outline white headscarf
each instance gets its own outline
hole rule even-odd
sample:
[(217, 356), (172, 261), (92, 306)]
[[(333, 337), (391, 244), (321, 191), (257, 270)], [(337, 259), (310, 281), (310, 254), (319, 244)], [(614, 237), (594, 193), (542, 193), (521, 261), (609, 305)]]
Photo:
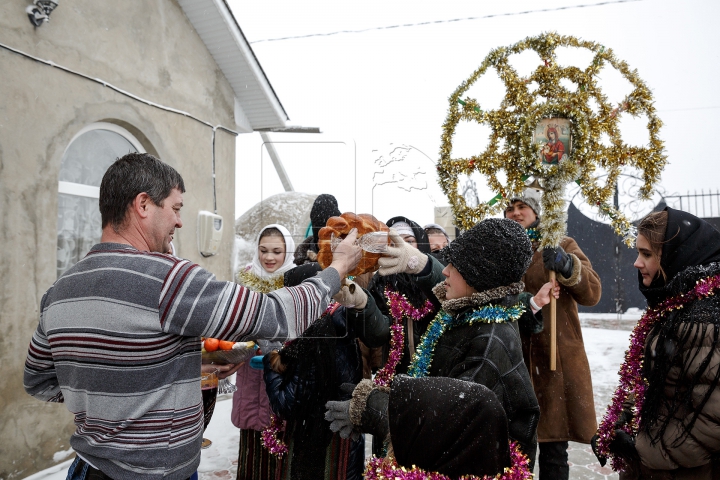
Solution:
[(405, 222), (400, 221), (393, 224), (392, 228), (396, 230), (399, 235), (409, 235), (415, 237), (415, 233), (412, 228), (409, 224)]
[[(249, 268), (253, 274), (260, 278), (269, 278), (285, 272), (295, 266), (294, 261), (295, 243), (290, 233), (284, 226), (277, 224), (271, 224), (262, 228), (257, 237), (254, 255), (252, 263), (248, 264), (245, 268), (246, 272)], [(263, 268), (259, 258), (259, 254), (258, 247), (260, 238), (263, 232), (270, 228), (276, 228), (282, 233), (285, 244), (285, 256), (284, 261), (280, 268), (272, 272), (268, 272)]]

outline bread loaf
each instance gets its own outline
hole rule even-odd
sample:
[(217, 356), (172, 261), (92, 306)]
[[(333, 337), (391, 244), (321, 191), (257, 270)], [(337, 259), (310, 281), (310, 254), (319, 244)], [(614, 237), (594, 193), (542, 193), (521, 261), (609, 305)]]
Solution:
[[(331, 241), (332, 237), (344, 239), (352, 228), (357, 228), (357, 232), (358, 239), (367, 233), (382, 231), (389, 231), (388, 227), (373, 216), (369, 214), (355, 214), (351, 212), (347, 212), (338, 217), (330, 217), (327, 222), (325, 227), (320, 230), (318, 236), (318, 262), (323, 269), (328, 267), (332, 262), (333, 256), (332, 245)], [(378, 269), (378, 260), (382, 255), (378, 253), (373, 253), (363, 250), (361, 259), (357, 267), (347, 275), (356, 276), (368, 272), (372, 272)]]

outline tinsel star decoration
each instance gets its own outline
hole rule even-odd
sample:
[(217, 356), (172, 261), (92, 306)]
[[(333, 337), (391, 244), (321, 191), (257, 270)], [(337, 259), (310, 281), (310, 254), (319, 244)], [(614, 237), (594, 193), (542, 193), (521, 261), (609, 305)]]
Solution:
[[(542, 179), (545, 190), (542, 200), (543, 214), (541, 218), (542, 247), (558, 245), (566, 229), (563, 195), (568, 182), (577, 181), (586, 202), (599, 207), (601, 214), (609, 218), (615, 230), (630, 247), (634, 242), (634, 228), (624, 214), (610, 205), (615, 183), (623, 167), (633, 167), (641, 172), (644, 183), (639, 192), (643, 199), (649, 199), (667, 160), (663, 153), (663, 143), (657, 136), (662, 123), (656, 115), (651, 92), (635, 71), (625, 62), (617, 59), (611, 50), (597, 43), (547, 32), (536, 37), (529, 37), (509, 47), (501, 47), (491, 51), (476, 71), (456, 89), (449, 99), (450, 108), (443, 129), (439, 163), (437, 167), (440, 185), (450, 201), (457, 227), (468, 229), (487, 216), (500, 213), (505, 206), (504, 202), (484, 203), (471, 208), (458, 192), (458, 176), (478, 172), (486, 176), (489, 187), (505, 198), (521, 194), (525, 186), (524, 181), (530, 176)], [(548, 118), (569, 119), (572, 138), (572, 149), (559, 164), (547, 164), (541, 161), (540, 146), (533, 141), (534, 131), (541, 120)], [(459, 121), (472, 122), (488, 126), (492, 132), (486, 150), (469, 158), (451, 158), (453, 136)], [(498, 110), (485, 110), (473, 98), (462, 98), (471, 86), (492, 68), (505, 85), (505, 95)], [(632, 91), (618, 104), (611, 103), (598, 86), (598, 75), (603, 68), (613, 68), (632, 85)], [(643, 146), (630, 146), (623, 141), (619, 127), (620, 119), (625, 115), (646, 116), (650, 142)], [(573, 66), (560, 66), (556, 60), (556, 50), (559, 46), (590, 50), (593, 54), (591, 64), (584, 69)], [(538, 54), (538, 66), (528, 77), (523, 77), (508, 63), (509, 57), (531, 49)], [(605, 183), (600, 185), (595, 172), (602, 168), (607, 174)]]

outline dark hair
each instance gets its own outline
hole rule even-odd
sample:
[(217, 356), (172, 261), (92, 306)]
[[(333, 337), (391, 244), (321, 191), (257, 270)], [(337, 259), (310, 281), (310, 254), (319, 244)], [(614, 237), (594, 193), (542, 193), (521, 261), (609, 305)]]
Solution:
[(116, 231), (124, 224), (128, 207), (140, 193), (146, 193), (155, 205), (162, 207), (164, 201), (176, 187), (184, 194), (185, 190), (183, 179), (175, 169), (149, 154), (143, 153), (131, 153), (117, 159), (106, 171), (101, 182), (99, 204), (103, 229), (110, 223)]
[(278, 229), (274, 227), (270, 227), (262, 231), (258, 240), (258, 244), (263, 238), (273, 236), (282, 238), (284, 242), (284, 236), (282, 232)]
[(662, 251), (668, 224), (668, 212), (663, 210), (658, 212), (653, 212), (649, 214), (641, 220), (638, 226), (638, 235), (645, 237), (650, 245), (652, 252), (658, 259), (659, 271), (665, 280), (667, 280), (667, 276), (660, 264), (660, 260), (662, 256)]

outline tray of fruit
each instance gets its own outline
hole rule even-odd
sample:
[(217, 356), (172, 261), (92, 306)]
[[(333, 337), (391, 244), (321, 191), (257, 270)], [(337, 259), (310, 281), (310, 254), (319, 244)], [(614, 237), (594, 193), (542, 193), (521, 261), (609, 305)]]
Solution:
[(212, 338), (204, 338), (202, 342), (202, 349), (201, 351), (203, 363), (227, 364), (237, 364), (249, 360), (255, 353), (257, 346), (254, 342), (236, 342), (224, 341)]

